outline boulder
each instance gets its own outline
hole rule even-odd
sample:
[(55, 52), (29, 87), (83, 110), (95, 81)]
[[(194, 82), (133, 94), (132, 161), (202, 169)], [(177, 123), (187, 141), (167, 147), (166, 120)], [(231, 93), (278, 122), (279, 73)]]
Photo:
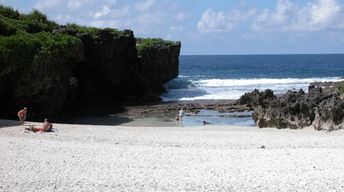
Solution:
[(241, 96), (237, 102), (238, 104), (243, 105), (254, 106), (261, 105), (265, 105), (266, 102), (271, 102), (271, 100), (275, 100), (276, 98), (276, 96), (274, 95), (272, 90), (268, 89), (262, 92), (257, 89), (254, 90), (254, 91), (246, 93), (242, 96)]

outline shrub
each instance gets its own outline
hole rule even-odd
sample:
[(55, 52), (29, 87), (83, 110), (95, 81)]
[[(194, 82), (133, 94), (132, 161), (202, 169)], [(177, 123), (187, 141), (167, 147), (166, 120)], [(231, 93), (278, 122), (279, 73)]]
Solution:
[(82, 26), (75, 24), (68, 24), (65, 26), (69, 29), (71, 29), (76, 31), (80, 33), (86, 33), (90, 35), (94, 38), (98, 37), (101, 33), (101, 32), (105, 30), (110, 32), (111, 33), (121, 35), (119, 34), (123, 33), (123, 32), (116, 29), (108, 28), (103, 28), (105, 29), (100, 28), (90, 27)]
[(29, 33), (35, 33), (43, 31), (47, 31), (50, 32), (59, 27), (56, 23), (49, 21), (45, 15), (41, 13), (37, 10), (33, 10), (31, 13), (27, 14), (21, 14), (13, 9), (8, 7), (0, 6), (0, 35), (3, 35), (8, 36), (16, 33), (16, 31), (21, 30), (22, 30)]
[(0, 5), (0, 15), (4, 15), (2, 16), (7, 17), (13, 19), (19, 19), (20, 17), (20, 13), (16, 10), (13, 9), (13, 8), (5, 6)]
[(82, 42), (78, 38), (66, 35), (53, 35), (46, 32), (42, 32), (34, 34), (30, 34), (22, 31), (20, 31), (14, 35), (9, 36), (0, 38), (0, 57), (2, 61), (6, 61), (2, 65), (11, 65), (17, 67), (24, 68), (29, 65), (32, 64), (33, 60), (38, 59), (43, 56), (52, 55), (62, 58), (73, 58), (75, 53), (72, 51), (74, 47), (82, 47)]
[(3, 65), (8, 64), (6, 65), (11, 65), (14, 67), (24, 67), (32, 62), (34, 54), (38, 51), (41, 46), (39, 42), (35, 37), (25, 32), (20, 31), (14, 35), (9, 36), (0, 38), (0, 56), (5, 63), (1, 64)]

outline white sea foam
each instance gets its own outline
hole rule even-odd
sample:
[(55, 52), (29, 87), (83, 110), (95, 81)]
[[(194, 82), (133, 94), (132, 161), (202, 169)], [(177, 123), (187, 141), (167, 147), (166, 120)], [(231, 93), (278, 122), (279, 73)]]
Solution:
[(168, 93), (163, 96), (163, 100), (167, 101), (184, 100), (206, 100), (213, 99), (217, 100), (226, 99), (237, 99), (241, 97), (244, 93), (252, 91), (255, 89), (263, 90), (267, 89), (271, 89), (277, 94), (285, 93), (286, 91), (296, 89), (296, 90), (301, 89), (307, 91), (309, 83), (314, 82), (327, 82), (331, 81), (334, 82), (344, 80), (339, 77), (326, 77), (324, 78), (307, 78), (303, 79), (299, 78), (288, 78), (274, 79), (270, 78), (252, 79), (204, 79), (191, 82), (196, 87), (190, 87), (187, 89), (170, 89)]
[(333, 77), (329, 78), (309, 78), (303, 79), (297, 78), (293, 78), (275, 79), (265, 78), (257, 79), (259, 78), (247, 79), (214, 79), (200, 80), (193, 83), (201, 87), (226, 87), (243, 86), (264, 85), (273, 85), (294, 84), (308, 84), (312, 82), (319, 82), (334, 81), (338, 81), (342, 80), (341, 78), (337, 77)]

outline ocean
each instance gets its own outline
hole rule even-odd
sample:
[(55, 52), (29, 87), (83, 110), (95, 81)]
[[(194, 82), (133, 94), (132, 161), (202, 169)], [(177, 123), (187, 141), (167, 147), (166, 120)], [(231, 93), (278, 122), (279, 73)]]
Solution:
[(162, 96), (164, 101), (197, 100), (204, 100), (213, 99), (217, 100), (224, 99), (237, 99), (242, 95), (255, 89), (265, 90), (266, 89), (272, 89), (277, 95), (293, 89), (297, 90), (302, 89), (307, 91), (309, 83), (317, 81), (321, 82), (330, 81), (339, 81), (344, 79), (344, 54), (333, 54), (303, 55), (299, 55), (214, 55), (180, 56), (180, 76), (164, 85), (168, 92)]

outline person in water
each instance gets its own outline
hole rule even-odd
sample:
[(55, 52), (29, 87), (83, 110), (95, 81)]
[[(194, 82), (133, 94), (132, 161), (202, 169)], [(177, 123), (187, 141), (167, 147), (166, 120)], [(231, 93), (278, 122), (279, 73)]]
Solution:
[(17, 113), (18, 119), (19, 117), (20, 125), (24, 125), (24, 122), (26, 118), (27, 112), (27, 107), (25, 107)]
[(178, 113), (176, 120), (182, 121), (183, 118), (185, 114), (184, 109), (185, 108), (181, 108)]

